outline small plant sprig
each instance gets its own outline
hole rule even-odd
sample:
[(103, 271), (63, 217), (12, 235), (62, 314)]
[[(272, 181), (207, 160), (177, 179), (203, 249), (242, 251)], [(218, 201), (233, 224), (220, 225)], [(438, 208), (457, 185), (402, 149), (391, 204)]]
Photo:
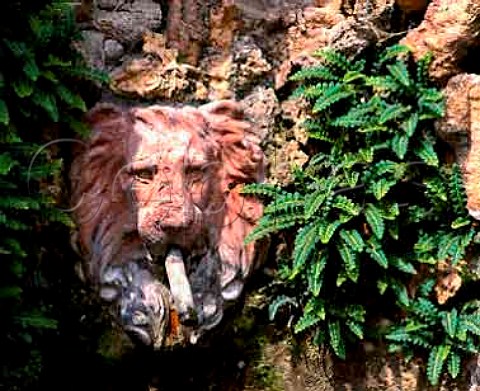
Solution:
[[(420, 264), (434, 274), (437, 262), (455, 263), (468, 259), (475, 247), (474, 238), (478, 228), (465, 209), (465, 195), (459, 166), (442, 164), (442, 146), (434, 132), (433, 121), (443, 116), (444, 104), (441, 92), (430, 83), (426, 72), (430, 61), (428, 56), (415, 63), (406, 47), (394, 44), (368, 61), (364, 59), (351, 61), (341, 54), (329, 49), (319, 51), (320, 65), (302, 69), (290, 79), (300, 84), (293, 94), (293, 98), (304, 98), (310, 105), (309, 118), (303, 123), (309, 134), (309, 142), (316, 151), (305, 166), (294, 171), (294, 181), (288, 188), (281, 188), (266, 184), (247, 186), (243, 192), (263, 197), (268, 201), (262, 219), (246, 241), (252, 241), (279, 231), (296, 230), (291, 260), (280, 264), (283, 281), (295, 286), (298, 293), (295, 297), (280, 296), (270, 307), (272, 318), (282, 305), (294, 303), (302, 308), (302, 314), (294, 326), (294, 332), (314, 332), (317, 342), (329, 344), (338, 357), (346, 358), (346, 342), (365, 338), (367, 318), (377, 315), (390, 316), (376, 313), (378, 303), (388, 303), (389, 311), (414, 307), (418, 301), (407, 288), (412, 276), (417, 274)], [(429, 376), (431, 382), (437, 377)]]
[(432, 291), (436, 281), (428, 278), (419, 288), (418, 294), (406, 309), (407, 315), (403, 320), (401, 324), (391, 327), (385, 338), (390, 342), (389, 352), (401, 351), (408, 358), (412, 357), (419, 348), (427, 357), (427, 377), (432, 385), (438, 384), (440, 376), (445, 370), (452, 378), (456, 378), (461, 370), (462, 358), (468, 355), (476, 354), (480, 345), (480, 303), (476, 300), (469, 301), (451, 308), (444, 308), (436, 303), (436, 301), (432, 296)]

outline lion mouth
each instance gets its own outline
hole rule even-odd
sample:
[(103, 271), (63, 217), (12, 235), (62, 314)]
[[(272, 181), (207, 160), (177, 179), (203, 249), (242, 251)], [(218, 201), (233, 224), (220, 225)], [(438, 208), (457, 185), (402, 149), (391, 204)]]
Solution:
[(174, 306), (178, 314), (181, 323), (187, 326), (194, 326), (198, 324), (198, 316), (196, 312), (192, 289), (187, 275), (183, 256), (181, 251), (177, 248), (174, 247), (169, 250), (165, 259), (165, 267), (170, 290), (173, 300)]

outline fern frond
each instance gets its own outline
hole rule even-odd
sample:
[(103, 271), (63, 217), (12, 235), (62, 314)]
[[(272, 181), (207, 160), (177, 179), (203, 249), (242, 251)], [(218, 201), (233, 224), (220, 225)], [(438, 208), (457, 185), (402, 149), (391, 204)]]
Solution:
[(268, 310), (269, 316), (269, 320), (272, 321), (274, 320), (276, 315), (280, 308), (286, 305), (290, 305), (295, 307), (299, 307), (297, 301), (293, 298), (289, 297), (285, 295), (280, 295), (275, 298), (270, 304)]
[(348, 89), (344, 85), (340, 84), (336, 84), (331, 86), (323, 91), (322, 95), (317, 98), (313, 107), (312, 110), (313, 113), (318, 114), (331, 106), (336, 103), (353, 95), (355, 91)]
[(364, 211), (364, 214), (367, 222), (371, 228), (374, 234), (378, 239), (382, 238), (385, 230), (385, 226), (381, 212), (375, 205), (371, 204), (367, 204), (367, 206)]
[(402, 61), (398, 61), (393, 64), (389, 65), (387, 65), (387, 68), (390, 73), (394, 79), (400, 83), (404, 87), (408, 88), (412, 87), (413, 83), (413, 82), (410, 77), (408, 70), (405, 63)]
[(307, 275), (308, 285), (309, 290), (315, 298), (320, 294), (323, 283), (324, 274), (323, 274), (327, 261), (328, 254), (323, 250), (322, 252), (319, 252), (314, 262), (311, 263), (310, 269)]
[(325, 66), (322, 65), (318, 66), (307, 67), (302, 69), (293, 74), (289, 79), (292, 81), (303, 81), (307, 80), (308, 81), (318, 79), (324, 81), (337, 81), (340, 79), (338, 75), (333, 74), (331, 70)]
[(318, 233), (320, 240), (323, 244), (325, 244), (329, 243), (337, 228), (341, 226), (343, 224), (339, 221), (337, 220), (330, 223), (321, 221), (319, 222), (319, 226)]
[(285, 196), (287, 193), (282, 189), (274, 185), (269, 184), (265, 183), (251, 183), (242, 187), (240, 193), (246, 195), (262, 196), (265, 197), (273, 198)]
[(273, 217), (265, 216), (261, 218), (257, 225), (250, 233), (245, 239), (245, 243), (247, 244), (267, 236), (275, 232), (278, 232), (293, 226), (304, 219), (302, 216), (290, 215), (285, 215), (287, 216)]
[(294, 272), (291, 274), (295, 274), (295, 271), (299, 271), (303, 266), (315, 248), (320, 238), (319, 235), (319, 229), (322, 223), (319, 221), (311, 223), (300, 229), (296, 236), (293, 254), (293, 262)]
[(458, 314), (456, 308), (454, 308), (450, 311), (444, 312), (441, 313), (441, 322), (444, 328), (447, 333), (451, 338), (455, 338), (458, 321)]
[(402, 56), (410, 53), (411, 51), (407, 46), (398, 44), (395, 44), (385, 49), (384, 51), (379, 58), (377, 62), (377, 66), (385, 63), (393, 59), (397, 59), (400, 56)]
[(304, 196), (298, 193), (287, 193), (276, 197), (264, 210), (264, 214), (278, 214), (279, 212), (284, 213), (299, 213), (299, 208), (303, 208), (305, 201)]
[(427, 365), (427, 376), (429, 380), (432, 385), (437, 385), (442, 369), (447, 358), (450, 352), (451, 345), (442, 345), (438, 346), (434, 346), (430, 353)]
[(357, 254), (347, 246), (343, 242), (337, 246), (338, 252), (343, 262), (345, 273), (350, 280), (354, 282), (357, 282), (360, 271), (360, 266), (358, 260)]
[(396, 134), (393, 138), (391, 142), (391, 146), (393, 151), (398, 157), (399, 159), (403, 160), (407, 152), (409, 143), (409, 139), (407, 135)]
[(339, 235), (346, 245), (347, 246), (351, 248), (355, 251), (359, 253), (361, 253), (365, 247), (365, 244), (362, 237), (359, 232), (355, 229), (349, 230), (342, 229), (341, 231), (340, 229)]
[(328, 322), (328, 327), (330, 342), (331, 347), (337, 356), (342, 359), (345, 359), (345, 344), (341, 332), (340, 322), (336, 321), (332, 322)]
[(338, 71), (342, 73), (346, 72), (351, 69), (351, 62), (347, 57), (340, 53), (330, 48), (324, 48), (314, 52), (313, 55), (320, 58), (324, 61), (325, 65)]
[(418, 273), (417, 272), (415, 268), (411, 263), (406, 261), (399, 257), (390, 257), (389, 262), (390, 266), (391, 265), (402, 272), (414, 275)]
[(414, 153), (423, 161), (429, 166), (438, 167), (439, 163), (439, 160), (436, 152), (434, 149), (433, 145), (427, 141), (423, 140), (418, 147), (414, 149)]
[(455, 379), (459, 375), (461, 366), (461, 358), (458, 353), (454, 352), (455, 351), (450, 351), (450, 353), (448, 357), (447, 366), (448, 371), (452, 378)]

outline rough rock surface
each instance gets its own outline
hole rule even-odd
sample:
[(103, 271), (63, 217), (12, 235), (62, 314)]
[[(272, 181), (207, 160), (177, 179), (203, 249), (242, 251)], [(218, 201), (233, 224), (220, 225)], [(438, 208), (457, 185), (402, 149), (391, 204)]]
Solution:
[(473, 47), (480, 45), (479, 33), (480, 29), (480, 2), (476, 0), (432, 0), (426, 12), (424, 20), (418, 27), (411, 31), (401, 42), (411, 48), (416, 58), (421, 58), (428, 52), (432, 52), (433, 58), (429, 71), (432, 78), (442, 83), (446, 83), (449, 78), (461, 72), (461, 63)]
[(317, 61), (311, 55), (317, 50), (327, 45), (330, 39), (330, 29), (345, 19), (339, 11), (331, 5), (330, 7), (308, 7), (293, 14), (293, 21), (286, 31), (283, 41), (280, 45), (284, 57), (275, 73), (275, 88), (278, 89), (284, 86), (293, 68), (312, 64)]
[(242, 100), (242, 104), (245, 110), (247, 116), (251, 121), (255, 123), (255, 127), (257, 134), (261, 140), (267, 140), (269, 135), (273, 133), (276, 125), (276, 117), (279, 112), (279, 103), (276, 95), (273, 89), (260, 86)]
[(115, 39), (123, 43), (133, 44), (139, 40), (146, 31), (152, 30), (154, 31), (160, 27), (162, 23), (162, 13), (160, 5), (156, 2), (152, 0), (145, 0), (123, 1), (119, 0), (112, 10), (98, 9), (94, 12), (94, 26), (108, 37)]
[(471, 215), (480, 220), (480, 75), (468, 74), (460, 74), (450, 79), (445, 89), (446, 103), (446, 116), (437, 122), (437, 128), (441, 136), (455, 148), (457, 159), (464, 169), (464, 174), (465, 186), (468, 198), (467, 207)]

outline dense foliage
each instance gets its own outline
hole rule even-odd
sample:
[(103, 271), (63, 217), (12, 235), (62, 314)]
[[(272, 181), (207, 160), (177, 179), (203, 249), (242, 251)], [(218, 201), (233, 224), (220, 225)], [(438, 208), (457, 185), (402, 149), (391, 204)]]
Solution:
[(48, 243), (58, 231), (70, 223), (68, 216), (55, 206), (58, 195), (55, 186), (61, 186), (61, 173), (62, 162), (57, 155), (58, 150), (55, 146), (45, 147), (49, 141), (53, 141), (65, 131), (67, 135), (84, 129), (79, 118), (86, 109), (86, 104), (78, 89), (79, 81), (86, 82), (100, 81), (104, 78), (88, 69), (72, 43), (79, 38), (75, 25), (73, 13), (70, 4), (60, 1), (17, 1), (3, 3), (0, 19), (0, 135), (2, 149), (0, 153), (0, 222), (2, 233), (0, 240), (0, 253), (3, 259), (0, 265), (0, 306), (2, 310), (0, 332), (0, 363), (1, 367), (0, 388), (12, 390), (21, 388), (35, 381), (41, 371), (43, 354), (48, 347), (43, 346), (42, 341), (49, 333), (54, 333), (57, 322), (52, 316), (50, 303), (44, 294), (45, 282), (42, 272), (42, 262), (49, 257)]
[(350, 60), (330, 49), (317, 52), (322, 64), (298, 71), (291, 79), (299, 84), (293, 97), (303, 97), (310, 105), (309, 118), (304, 124), (315, 152), (305, 167), (296, 170), (293, 184), (285, 189), (265, 184), (247, 186), (245, 193), (261, 195), (269, 200), (264, 216), (247, 240), (254, 240), (285, 229), (294, 234), (292, 256), (280, 263), (280, 276), (292, 289), (275, 300), (270, 307), (272, 317), (285, 304), (303, 309), (294, 326), (295, 332), (313, 332), (317, 343), (328, 343), (338, 357), (346, 358), (346, 342), (361, 339), (369, 332), (370, 320), (381, 315), (396, 322), (388, 334), (392, 350), (418, 348), (415, 353), (429, 355), (427, 375), (431, 383), (436, 384), (447, 360), (450, 376), (457, 377), (461, 358), (480, 349), (480, 313), (477, 303), (438, 303), (432, 289), (415, 289), (411, 279), (434, 281), (439, 265), (445, 264), (459, 271), (464, 281), (472, 277), (465, 266), (475, 250), (477, 225), (467, 213), (460, 169), (455, 165), (444, 162), (445, 150), (434, 132), (433, 121), (443, 115), (444, 105), (442, 95), (429, 81), (427, 75), (428, 57), (414, 63), (405, 47), (395, 45), (375, 54), (373, 59)]

